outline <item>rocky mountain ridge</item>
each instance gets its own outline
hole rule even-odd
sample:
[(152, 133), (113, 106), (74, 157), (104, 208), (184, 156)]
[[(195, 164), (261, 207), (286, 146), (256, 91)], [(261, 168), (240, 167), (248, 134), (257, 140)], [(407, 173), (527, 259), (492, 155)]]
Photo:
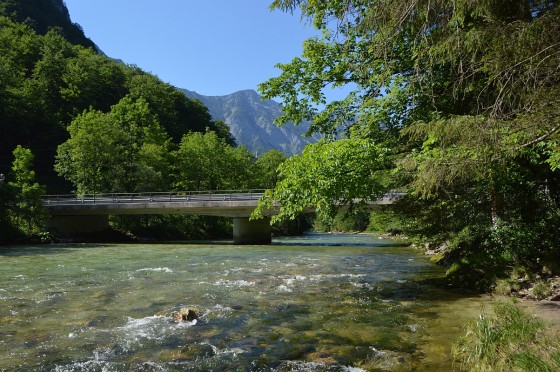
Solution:
[(227, 124), (237, 143), (245, 146), (254, 153), (258, 155), (270, 150), (275, 149), (283, 152), (287, 155), (299, 154), (306, 144), (316, 142), (319, 137), (303, 137), (310, 126), (305, 123), (297, 126), (292, 123), (288, 123), (279, 128), (273, 121), (282, 114), (280, 104), (272, 100), (264, 100), (255, 90), (244, 90), (223, 96), (207, 96), (185, 89), (180, 89), (190, 98), (196, 98), (207, 106), (214, 120), (221, 120)]

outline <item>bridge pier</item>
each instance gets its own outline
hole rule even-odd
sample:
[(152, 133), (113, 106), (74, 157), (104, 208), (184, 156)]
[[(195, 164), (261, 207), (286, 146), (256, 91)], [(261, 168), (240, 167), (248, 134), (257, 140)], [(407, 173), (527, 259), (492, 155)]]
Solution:
[(51, 216), (50, 220), (47, 224), (47, 228), (48, 230), (57, 232), (64, 235), (73, 236), (84, 234), (91, 234), (107, 230), (109, 227), (109, 215), (55, 215)]
[(270, 244), (272, 239), (272, 233), (269, 216), (258, 220), (251, 220), (247, 217), (233, 217), (233, 236), (234, 244), (248, 245), (250, 244), (255, 245), (266, 244)]

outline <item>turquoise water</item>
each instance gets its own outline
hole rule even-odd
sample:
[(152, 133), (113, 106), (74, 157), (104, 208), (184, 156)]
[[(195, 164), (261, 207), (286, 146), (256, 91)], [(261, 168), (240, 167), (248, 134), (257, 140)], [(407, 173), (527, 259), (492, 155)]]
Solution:
[[(89, 371), (205, 371), (209, 370), (276, 371), (448, 370), (453, 366), (449, 354), (451, 341), (460, 334), (463, 321), (480, 310), (482, 300), (437, 288), (429, 279), (442, 276), (442, 270), (412, 249), (370, 235), (334, 235), (312, 234), (299, 238), (275, 240), (272, 246), (236, 246), (228, 244), (69, 244), (46, 246), (5, 248), (0, 251), (0, 370)], [(177, 323), (172, 321), (171, 314), (184, 307), (195, 309), (201, 315), (197, 321)]]

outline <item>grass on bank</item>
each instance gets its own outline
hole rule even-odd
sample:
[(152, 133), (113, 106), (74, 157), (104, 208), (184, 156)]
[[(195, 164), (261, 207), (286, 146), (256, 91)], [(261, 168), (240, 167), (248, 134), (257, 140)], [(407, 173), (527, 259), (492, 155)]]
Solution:
[(455, 344), (453, 350), (455, 361), (467, 370), (476, 371), (560, 371), (560, 335), (547, 333), (546, 326), (543, 321), (524, 312), (513, 302), (507, 302), (495, 302), (491, 313), (483, 312), (478, 318), (467, 323), (465, 333)]

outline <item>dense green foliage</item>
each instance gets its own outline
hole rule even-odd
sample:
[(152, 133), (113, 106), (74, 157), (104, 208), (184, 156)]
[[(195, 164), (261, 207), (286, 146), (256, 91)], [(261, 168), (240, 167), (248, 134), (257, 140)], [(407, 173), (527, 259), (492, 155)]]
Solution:
[(88, 48), (96, 45), (85, 36), (81, 26), (75, 23), (71, 22), (70, 15), (65, 7), (64, 0), (35, 0), (31, 1), (25, 0), (0, 0), (0, 15), (6, 16), (19, 23), (24, 23), (34, 29), (38, 34), (43, 35), (47, 33), (49, 29), (56, 28), (62, 32), (65, 38), (73, 44), (81, 45)]
[[(559, 150), (560, 108), (560, 9), (557, 1), (498, 0), (394, 1), (351, 0), (347, 1), (275, 0), (271, 7), (300, 13), (323, 34), (305, 42), (302, 55), (285, 64), (279, 64), (280, 74), (259, 86), (265, 98), (282, 97), (284, 111), (278, 122), (312, 120), (311, 130), (325, 134), (325, 141), (285, 163), (281, 170), (284, 178), (264, 202), (279, 201), (287, 217), (314, 204), (319, 210), (331, 211), (340, 201), (353, 198), (374, 199), (390, 187), (409, 191), (394, 209), (397, 225), (418, 239), (434, 243), (449, 242), (445, 262), (455, 265), (449, 274), (481, 273), (476, 285), (488, 285), (500, 270), (489, 270), (521, 264), (540, 271), (544, 261), (560, 257), (557, 232), (560, 228)], [(350, 92), (345, 99), (327, 103), (324, 92), (331, 87), (346, 87)], [(350, 150), (342, 157), (334, 155), (339, 145)], [(363, 147), (365, 143), (374, 151), (371, 157)], [(353, 187), (358, 178), (361, 187)]]
[[(183, 135), (191, 131), (213, 130), (231, 142), (231, 136), (222, 123), (212, 121), (207, 109), (199, 101), (188, 99), (182, 92), (133, 66), (126, 66), (79, 45), (71, 45), (57, 30), (50, 30), (43, 36), (37, 34), (31, 27), (0, 17), (0, 147), (0, 172), (7, 173), (12, 157), (11, 153), (18, 144), (30, 148), (37, 158), (36, 170), (39, 181), (47, 186), (49, 192), (71, 191), (69, 185), (55, 173), (53, 168), (57, 147), (69, 138), (69, 132), (80, 132), (78, 123), (70, 124), (75, 120), (83, 122), (97, 118), (97, 125), (101, 125), (102, 117), (115, 119), (119, 114), (124, 114), (126, 104), (142, 108), (145, 121), (154, 119), (174, 143), (179, 143)], [(118, 124), (124, 130), (127, 124), (122, 122), (133, 118), (123, 118), (119, 124), (113, 119), (112, 125)], [(97, 136), (106, 135), (98, 131)]]
[(77, 116), (68, 127), (71, 138), (59, 146), (55, 168), (59, 173), (74, 184), (78, 193), (129, 192), (152, 191), (164, 190), (170, 182), (164, 182), (169, 172), (168, 150), (170, 138), (159, 124), (157, 117), (150, 110), (147, 102), (140, 97), (136, 102), (128, 95), (110, 109), (109, 113), (92, 110)]
[(219, 137), (213, 132), (194, 133), (184, 136), (175, 155), (176, 159), (175, 163), (177, 167), (175, 188), (186, 190), (230, 190), (250, 188), (251, 169), (254, 162), (253, 158), (245, 147), (233, 148), (225, 140)]
[(527, 314), (513, 303), (505, 302), (495, 302), (492, 313), (484, 312), (478, 319), (470, 321), (467, 325), (465, 333), (454, 346), (454, 355), (457, 361), (470, 371), (555, 371), (560, 369), (560, 338), (558, 334), (552, 336), (546, 333), (543, 321)]
[(41, 198), (45, 191), (44, 187), (38, 184), (33, 169), (34, 156), (30, 150), (19, 146), (13, 151), (14, 159), (10, 172), (7, 176), (3, 174), (0, 180), (0, 244), (26, 237), (37, 237), (42, 235), (46, 216), (46, 212), (42, 205)]
[(294, 218), (300, 213), (304, 212), (312, 205), (320, 216), (333, 216), (338, 205), (344, 205), (353, 204), (353, 198), (361, 198), (363, 203), (377, 198), (385, 189), (383, 172), (374, 172), (384, 166), (386, 150), (377, 146), (372, 142), (366, 139), (356, 140), (343, 139), (334, 142), (322, 141), (315, 144), (307, 145), (301, 155), (297, 155), (290, 158), (280, 166), (279, 171), (280, 180), (276, 189), (268, 191), (256, 214), (271, 206), (277, 200), (282, 202), (282, 211), (279, 216), (275, 216), (273, 220), (279, 220), (285, 217)]

